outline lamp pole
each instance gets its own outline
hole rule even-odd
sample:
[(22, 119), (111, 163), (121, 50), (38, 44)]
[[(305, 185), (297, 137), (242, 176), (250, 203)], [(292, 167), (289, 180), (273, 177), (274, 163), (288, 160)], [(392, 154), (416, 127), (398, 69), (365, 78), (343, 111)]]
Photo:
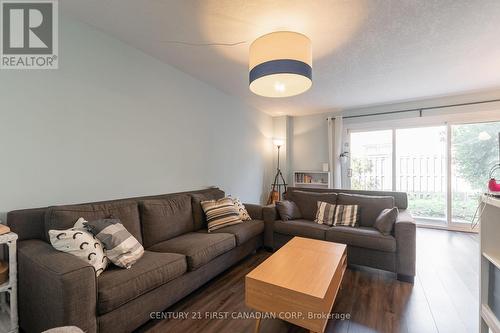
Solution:
[(287, 185), (280, 169), (280, 149), (283, 143), (279, 140), (274, 140), (273, 143), (278, 149), (277, 171), (272, 184), (272, 189), (267, 203), (272, 204), (277, 201), (281, 200), (282, 188), (283, 188), (285, 193), (287, 189)]
[(281, 169), (280, 168), (280, 149), (281, 145), (279, 145), (277, 146), (278, 150), (278, 155), (277, 166), (277, 170)]

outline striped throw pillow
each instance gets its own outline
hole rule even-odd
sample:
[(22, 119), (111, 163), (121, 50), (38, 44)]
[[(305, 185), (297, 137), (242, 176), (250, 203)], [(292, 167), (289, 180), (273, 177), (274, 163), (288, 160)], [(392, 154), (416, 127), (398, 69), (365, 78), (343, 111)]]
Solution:
[(334, 215), (336, 207), (336, 205), (335, 204), (331, 204), (326, 202), (318, 201), (317, 204), (317, 208), (315, 222), (319, 224), (323, 224), (327, 225), (332, 226), (334, 221)]
[(333, 222), (333, 226), (346, 226), (355, 227), (359, 225), (360, 216), (359, 207), (358, 205), (337, 205), (335, 210)]
[(102, 242), (105, 249), (106, 255), (111, 262), (117, 266), (125, 268), (130, 268), (135, 262), (141, 258), (144, 253), (144, 248), (133, 235), (128, 232), (119, 219), (111, 218), (106, 219), (101, 219), (89, 222), (84, 222), (85, 227), (94, 234), (96, 238)]
[(216, 230), (223, 227), (235, 224), (242, 223), (238, 210), (235, 205), (231, 198), (222, 198), (224, 199), (203, 201), (202, 200), (201, 205), (206, 217), (208, 225), (208, 232)]

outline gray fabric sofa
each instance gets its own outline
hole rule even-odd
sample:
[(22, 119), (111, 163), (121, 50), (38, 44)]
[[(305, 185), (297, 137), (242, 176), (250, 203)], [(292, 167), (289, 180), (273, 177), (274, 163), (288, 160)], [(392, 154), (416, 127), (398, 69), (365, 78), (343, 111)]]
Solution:
[[(346, 244), (348, 253), (348, 263), (376, 268), (396, 273), (398, 280), (413, 283), (415, 274), (416, 254), (416, 225), (411, 215), (407, 210), (407, 195), (403, 192), (373, 191), (365, 191), (330, 189), (314, 189), (289, 187), (285, 195), (285, 199), (295, 202), (301, 211), (303, 218), (299, 220), (282, 221), (275, 206), (264, 206), (265, 231), (264, 242), (265, 247), (275, 251), (295, 236), (311, 238)], [(330, 227), (325, 225), (314, 223), (317, 201), (323, 201), (340, 204), (358, 204), (361, 208), (360, 226), (355, 228), (342, 226)], [(384, 235), (373, 227), (376, 217), (384, 208), (398, 207), (399, 213), (391, 235)]]
[[(213, 233), (207, 233), (205, 220), (200, 201), (224, 197), (224, 192), (216, 188), (197, 191), (109, 201), (103, 202), (13, 211), (8, 213), (7, 222), (11, 229), (18, 234), (19, 313), (20, 327), (27, 332), (40, 332), (54, 327), (73, 325), (87, 332), (131, 332), (149, 320), (151, 312), (164, 310), (262, 246), (264, 225), (261, 205), (245, 205), (253, 220), (220, 229)], [(142, 243), (146, 250), (144, 256), (128, 270), (111, 266), (96, 279), (93, 267), (71, 255), (55, 250), (48, 241), (47, 230), (70, 228), (79, 216), (89, 219), (108, 217), (110, 215), (119, 218), (127, 229)]]

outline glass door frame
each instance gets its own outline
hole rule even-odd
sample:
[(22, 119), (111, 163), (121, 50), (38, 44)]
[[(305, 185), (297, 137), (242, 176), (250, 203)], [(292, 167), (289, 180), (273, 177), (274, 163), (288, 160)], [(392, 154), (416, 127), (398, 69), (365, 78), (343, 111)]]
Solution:
[[(398, 125), (396, 120), (391, 121), (392, 125), (386, 125), (382, 124), (368, 127), (364, 124), (359, 127), (359, 124), (345, 125), (344, 137), (350, 152), (350, 139), (351, 133), (362, 132), (385, 130), (392, 130), (392, 191), (396, 191), (397, 178), (396, 171), (397, 164), (396, 153), (396, 147), (397, 143), (396, 136), (396, 130), (405, 129), (441, 126), (445, 126), (446, 134), (446, 151), (445, 155), (446, 171), (446, 189), (445, 198), (446, 202), (445, 217), (445, 224), (440, 224), (416, 223), (420, 227), (433, 228), (477, 233), (480, 228), (471, 229), (470, 223), (452, 222), (452, 132), (451, 127), (454, 125), (461, 125), (493, 122), (500, 121), (500, 116), (495, 116), (491, 117), (466, 117), (460, 120), (431, 120), (421, 121), (423, 118), (411, 119), (402, 119), (399, 121), (407, 123), (404, 125)], [(346, 187), (350, 188), (350, 178), (346, 177)], [(350, 167), (350, 157), (345, 164), (348, 170)]]

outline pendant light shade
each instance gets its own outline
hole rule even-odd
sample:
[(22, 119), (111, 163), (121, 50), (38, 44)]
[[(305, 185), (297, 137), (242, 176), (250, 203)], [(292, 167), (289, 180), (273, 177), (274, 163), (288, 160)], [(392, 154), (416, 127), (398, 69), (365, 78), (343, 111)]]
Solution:
[(286, 97), (300, 94), (308, 90), (312, 85), (312, 61), (311, 42), (309, 38), (302, 34), (288, 31), (280, 31), (267, 34), (256, 39), (250, 46), (249, 63), (249, 87), (252, 92), (258, 95), (269, 97)]

